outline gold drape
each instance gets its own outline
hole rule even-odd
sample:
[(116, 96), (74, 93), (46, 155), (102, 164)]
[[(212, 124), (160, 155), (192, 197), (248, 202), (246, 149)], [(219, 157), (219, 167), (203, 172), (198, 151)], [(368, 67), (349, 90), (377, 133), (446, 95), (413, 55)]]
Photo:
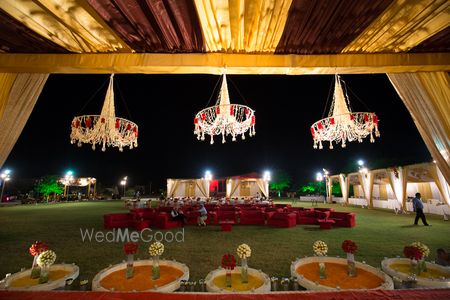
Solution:
[(36, 0), (32, 1), (16, 0), (2, 0), (0, 3), (0, 8), (35, 32), (72, 52), (105, 52), (131, 50), (106, 24), (87, 4), (79, 5), (84, 1), (62, 0)]
[(429, 182), (419, 182), (418, 184), (417, 182), (418, 191), (421, 195), (421, 198), (425, 201), (423, 202), (428, 202), (429, 200), (433, 198), (433, 197), (430, 184)]
[[(48, 77), (48, 74), (19, 74), (15, 79), (9, 92), (4, 110), (0, 120), (0, 167), (3, 165), (21, 133), (42, 90)], [(12, 79), (8, 76), (2, 76), (5, 81)], [(3, 104), (3, 99), (1, 101)]]
[(342, 53), (369, 52), (403, 52), (407, 51), (433, 35), (444, 29), (450, 25), (450, 2), (446, 0), (395, 0), (387, 9), (354, 40), (342, 50)]
[(387, 191), (386, 185), (384, 184), (380, 184), (379, 187), (379, 199), (382, 200), (388, 200)]
[(195, 0), (195, 2), (208, 52), (226, 51), (267, 52), (274, 52), (283, 32), (292, 0)]
[(342, 195), (344, 202), (344, 203), (348, 204), (349, 192), (349, 177), (344, 174), (339, 174), (339, 181), (341, 189)]
[(411, 114), (414, 121), (428, 149), (447, 182), (450, 182), (450, 122), (449, 118), (450, 114), (450, 78), (447, 72), (436, 72), (432, 73), (414, 73), (388, 74), (389, 79)]
[(17, 74), (9, 73), (0, 73), (0, 121), (7, 103), (9, 94), (13, 84), (17, 76)]

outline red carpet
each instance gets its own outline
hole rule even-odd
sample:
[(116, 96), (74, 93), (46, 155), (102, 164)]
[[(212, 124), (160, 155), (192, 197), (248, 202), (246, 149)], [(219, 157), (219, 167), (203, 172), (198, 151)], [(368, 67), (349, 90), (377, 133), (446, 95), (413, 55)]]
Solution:
[(246, 299), (269, 300), (288, 300), (292, 299), (313, 300), (325, 300), (330, 299), (337, 300), (352, 299), (359, 300), (363, 299), (372, 300), (388, 299), (411, 300), (424, 300), (428, 299), (437, 300), (441, 300), (450, 299), (450, 289), (415, 289), (417, 290), (367, 291), (352, 291), (330, 292), (280, 292), (264, 294), (231, 294), (193, 293), (172, 293), (168, 294), (162, 293), (133, 293), (89, 292), (71, 291), (67, 292), (63, 291), (35, 292), (16, 292), (0, 291), (0, 299), (15, 300), (54, 300), (65, 299), (100, 300), (156, 299), (167, 300), (197, 300), (210, 299), (223, 300)]

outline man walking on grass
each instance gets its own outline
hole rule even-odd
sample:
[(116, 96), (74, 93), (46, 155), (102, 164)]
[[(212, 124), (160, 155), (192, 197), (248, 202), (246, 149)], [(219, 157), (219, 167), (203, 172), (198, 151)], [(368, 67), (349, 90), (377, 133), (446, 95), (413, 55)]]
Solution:
[(421, 195), (420, 193), (416, 193), (415, 196), (412, 201), (414, 212), (415, 210), (416, 214), (414, 225), (418, 225), (418, 221), (420, 217), (422, 221), (425, 226), (429, 226), (429, 225), (426, 220), (426, 218), (423, 212), (423, 204), (421, 200)]

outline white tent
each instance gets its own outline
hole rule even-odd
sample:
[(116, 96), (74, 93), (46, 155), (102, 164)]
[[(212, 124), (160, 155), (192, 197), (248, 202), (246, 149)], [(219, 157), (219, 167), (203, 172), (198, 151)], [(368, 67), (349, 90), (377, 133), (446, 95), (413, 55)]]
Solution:
[(239, 177), (231, 177), (226, 180), (226, 194), (227, 198), (231, 198), (238, 197), (238, 198), (245, 197), (256, 197), (258, 193), (262, 196), (269, 197), (269, 186), (268, 182), (261, 178), (251, 177), (243, 177), (237, 176)]
[(179, 198), (188, 197), (192, 197), (209, 198), (209, 181), (204, 179), (167, 179), (167, 197), (175, 197)]

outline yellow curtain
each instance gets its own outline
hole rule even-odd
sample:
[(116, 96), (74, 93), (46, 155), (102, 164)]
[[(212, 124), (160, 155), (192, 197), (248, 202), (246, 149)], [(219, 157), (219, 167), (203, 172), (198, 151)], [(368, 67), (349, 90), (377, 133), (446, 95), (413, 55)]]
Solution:
[(360, 196), (359, 193), (360, 195), (359, 190), (359, 185), (353, 185), (353, 187), (354, 197), (357, 198)]
[[(48, 77), (48, 74), (18, 74), (9, 92), (2, 116), (0, 118), (0, 167), (3, 165), (21, 133), (43, 88)], [(7, 76), (2, 79), (10, 80), (12, 78)]]
[(450, 78), (447, 72), (438, 72), (428, 73), (421, 72), (417, 73), (389, 73), (388, 77), (410, 113), (428, 149), (447, 182), (450, 182), (450, 117)]
[(353, 41), (343, 49), (342, 53), (371, 52), (403, 52), (407, 51), (450, 25), (450, 6), (448, 0), (396, 0), (373, 22)]
[(386, 186), (385, 184), (380, 184), (379, 187), (379, 199), (382, 200), (386, 200), (388, 199), (387, 195), (387, 191)]
[(428, 200), (433, 198), (430, 183), (428, 182), (419, 182), (421, 183), (417, 183), (418, 191), (421, 195), (421, 196), (424, 201), (424, 202), (428, 202)]
[(208, 52), (226, 51), (267, 52), (274, 52), (283, 32), (292, 0), (194, 0), (199, 17)]
[(107, 52), (125, 50), (131, 51), (129, 47), (113, 32), (88, 4), (82, 3), (85, 1), (61, 0), (37, 0), (29, 1), (7, 0), (2, 0), (0, 3), (0, 8), (35, 32), (72, 52)]
[(250, 182), (246, 181), (242, 181), (240, 185), (240, 195), (238, 196), (246, 197), (250, 196)]
[(17, 76), (17, 74), (9, 73), (0, 73), (0, 121), (1, 119), (7, 103), (10, 91), (15, 80)]

